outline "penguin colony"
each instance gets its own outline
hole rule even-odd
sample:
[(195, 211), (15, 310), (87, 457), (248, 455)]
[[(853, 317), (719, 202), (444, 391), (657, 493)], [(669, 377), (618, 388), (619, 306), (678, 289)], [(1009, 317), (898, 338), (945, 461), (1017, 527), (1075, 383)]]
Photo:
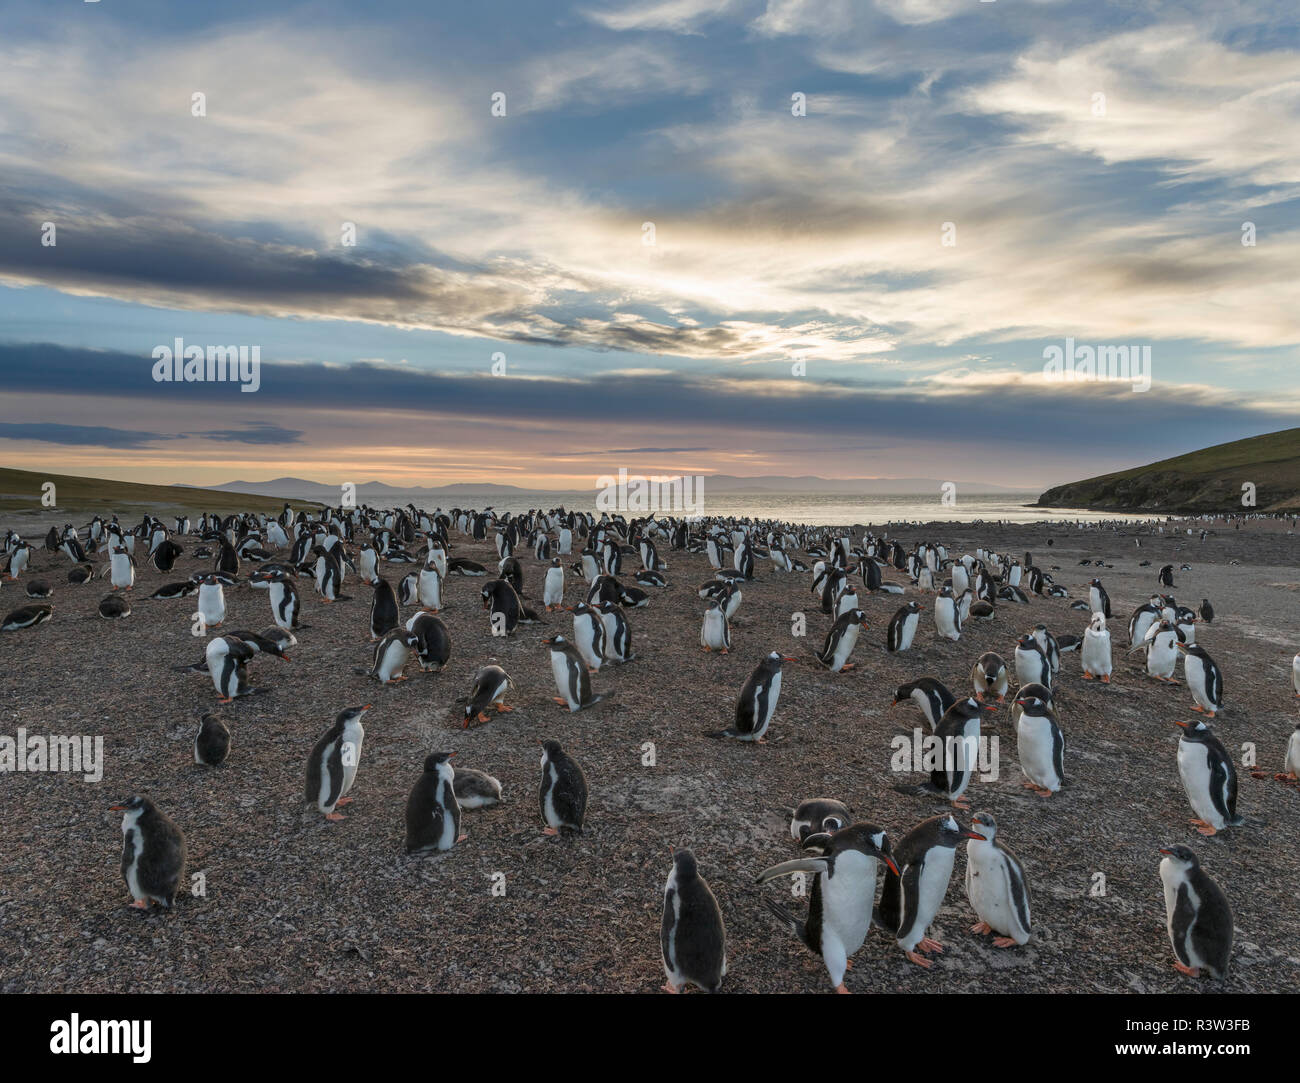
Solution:
[[(931, 969), (945, 950), (929, 933), (949, 890), (958, 848), (965, 847), (965, 895), (975, 921), (968, 931), (1005, 950), (1033, 941), (1030, 875), (999, 832), (993, 811), (968, 812), (982, 729), (1006, 706), (1024, 788), (1046, 800), (1069, 788), (1069, 703), (1073, 681), (1173, 683), (1181, 660), (1187, 697), (1169, 692), (1171, 714), (1184, 706), (1201, 718), (1178, 719), (1177, 774), (1191, 811), (1190, 828), (1206, 837), (1253, 826), (1238, 808), (1238, 770), (1212, 725), (1231, 704), (1220, 665), (1196, 636), (1215, 616), (1208, 598), (1194, 611), (1158, 590), (1132, 612), (1127, 625), (1127, 654), (1141, 656), (1139, 668), (1122, 669), (1111, 642), (1112, 602), (1100, 578), (1090, 579), (1079, 602), (1026, 552), (1023, 559), (983, 548), (957, 557), (935, 542), (905, 546), (888, 535), (737, 521), (614, 518), (560, 510), (516, 515), (460, 510), (342, 508), (295, 512), (287, 503), (279, 516), (179, 517), (171, 529), (153, 516), (127, 530), (113, 517), (48, 531), (44, 550), (69, 558), (68, 588), (108, 579), (100, 617), (129, 620), (138, 559), (171, 573), (190, 539), (209, 566), (154, 590), (147, 602), (189, 601), (205, 639), (201, 659), (170, 668), (207, 677), (214, 692), (193, 733), (193, 761), (201, 767), (227, 770), (238, 760), (238, 734), (221, 715), (222, 706), (263, 692), (270, 658), (286, 663), (310, 623), (301, 619), (306, 596), (325, 606), (354, 599), (343, 590), (352, 575), (369, 604), (357, 621), (371, 658), (353, 671), (386, 686), (441, 671), (454, 647), (439, 612), (445, 605), (482, 606), (483, 640), (460, 648), (483, 658), (456, 714), (462, 728), (492, 723), (521, 692), (511, 674), (489, 659), (492, 641), (541, 624), (558, 708), (576, 714), (612, 698), (603, 672), (636, 662), (635, 616), (668, 581), (661, 549), (705, 556), (715, 575), (699, 587), (699, 651), (722, 654), (743, 648), (756, 659), (727, 726), (700, 735), (750, 745), (775, 743), (784, 673), (809, 681), (842, 680), (876, 651), (915, 652), (922, 670), (928, 637), (960, 643), (966, 622), (1004, 620), (1008, 657), (986, 650), (960, 678), (920, 674), (894, 691), (891, 706), (912, 704), (946, 753), (921, 784), (895, 784), (894, 790), (950, 805), (894, 835), (834, 797), (805, 797), (788, 812), (790, 839), (801, 853), (755, 873), (755, 884), (797, 883), (798, 913), (768, 893), (761, 901), (772, 920), (822, 960), (832, 989), (846, 993), (845, 975), (874, 927), (914, 965)], [(1174, 968), (1191, 977), (1222, 977), (1230, 966), (1234, 926), (1228, 895), (1201, 862), (1228, 876), (1230, 854), (1154, 840)], [(662, 898), (661, 953), (667, 991), (722, 989), (728, 968), (724, 914), (692, 849), (671, 847)], [(454, 765), (455, 752), (431, 751), (420, 757), (404, 812), (406, 854), (446, 852), (470, 840), (465, 813), (506, 803), (500, 782), (484, 770)], [(134, 909), (173, 908), (186, 871), (183, 829), (147, 796), (123, 800), (121, 872)], [(303, 807), (333, 825), (363, 791), (366, 704), (343, 708), (303, 755)], [(777, 637), (759, 629), (733, 638), (744, 593), (764, 571), (794, 596), (805, 582), (829, 629), (800, 648), (768, 649)], [(542, 729), (534, 736), (541, 753), (534, 814), (544, 837), (581, 835), (588, 827), (589, 787), (580, 761)], [(1027, 603), (1026, 593), (1062, 599), (1089, 615), (1080, 635), (1055, 635), (1042, 623), (1017, 633), (1014, 607)], [(870, 620), (859, 599), (909, 592), (934, 593), (933, 607), (907, 599), (884, 626), (883, 642), (867, 642)], [(55, 617), (55, 604), (42, 601), (8, 611), (0, 631), (26, 633)], [(4, 539), (4, 582), (19, 581), (32, 566), (33, 547), (11, 530)], [(272, 623), (258, 632), (228, 629), (228, 591), (242, 620), (253, 612), (252, 592), (264, 593)], [(1252, 771), (1253, 778), (1297, 785), (1299, 724), (1286, 737), (1280, 772)], [(450, 555), (454, 546), (492, 537), (500, 559), (493, 566)], [(49, 579), (27, 579), (27, 598), (53, 597)], [(1300, 652), (1291, 665), (1292, 693), (1300, 700)], [(1173, 587), (1172, 564), (1157, 574), (1161, 590)]]

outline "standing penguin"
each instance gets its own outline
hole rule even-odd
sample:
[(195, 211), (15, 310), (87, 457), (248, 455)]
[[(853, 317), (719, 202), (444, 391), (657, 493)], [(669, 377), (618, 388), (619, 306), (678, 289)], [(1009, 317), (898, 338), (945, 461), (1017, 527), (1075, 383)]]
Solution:
[(1174, 587), (1173, 572), (1173, 564), (1166, 564), (1160, 570), (1158, 576), (1159, 584), (1164, 587), (1170, 588)]
[(1185, 845), (1161, 847), (1162, 858), (1159, 868), (1165, 899), (1168, 932), (1176, 959), (1175, 970), (1196, 979), (1204, 968), (1214, 978), (1223, 978), (1228, 970), (1233, 938), (1233, 915), (1227, 897), (1217, 883), (1204, 872), (1195, 853)]
[(1173, 674), (1176, 668), (1179, 655), (1176, 646), (1178, 640), (1176, 632), (1170, 621), (1163, 619), (1149, 627), (1145, 641), (1132, 649), (1130, 653), (1145, 649), (1146, 653), (1146, 666), (1148, 675), (1166, 683), (1173, 683)]
[(980, 920), (970, 931), (979, 934), (995, 933), (994, 947), (1005, 948), (1025, 944), (1031, 936), (1030, 895), (1028, 882), (1020, 862), (1012, 852), (996, 840), (997, 826), (992, 812), (978, 812), (972, 819), (972, 831), (983, 839), (971, 838), (967, 845), (966, 895)]
[(1025, 695), (1023, 689), (1015, 702), (1022, 709), (1016, 721), (1017, 751), (1021, 769), (1027, 778), (1024, 785), (1042, 797), (1049, 797), (1060, 789), (1064, 781), (1063, 767), (1064, 739), (1052, 706), (1038, 697)]
[(577, 762), (567, 755), (557, 740), (542, 741), (541, 776), (539, 802), (546, 835), (557, 835), (566, 830), (582, 834), (588, 797), (588, 791), (585, 776)]
[(207, 670), (220, 697), (219, 703), (228, 703), (236, 698), (256, 693), (247, 680), (246, 665), (258, 652), (246, 642), (234, 636), (214, 637), (207, 645), (205, 652)]
[(555, 702), (565, 706), (573, 713), (600, 701), (603, 697), (592, 693), (590, 672), (585, 660), (576, 647), (561, 634), (544, 639), (543, 644), (549, 647), (552, 672), (559, 695), (553, 698)]
[(1201, 835), (1211, 836), (1229, 826), (1239, 826), (1246, 821), (1236, 813), (1238, 786), (1236, 770), (1230, 755), (1209, 726), (1199, 720), (1193, 723), (1176, 722), (1184, 731), (1180, 737), (1177, 757), (1180, 777), (1192, 808), (1198, 815), (1189, 821)]
[(564, 570), (560, 560), (556, 557), (552, 559), (545, 575), (543, 583), (543, 601), (548, 611), (563, 605), (565, 577)]
[(305, 800), (308, 805), (314, 805), (330, 821), (339, 821), (347, 818), (336, 811), (337, 807), (352, 802), (347, 795), (353, 785), (359, 764), (365, 730), (360, 720), (371, 707), (367, 705), (345, 709), (337, 715), (333, 723), (316, 742), (309, 756), (306, 771)]
[(1103, 683), (1109, 683), (1112, 671), (1112, 661), (1110, 637), (1106, 625), (1106, 619), (1102, 614), (1093, 612), (1088, 629), (1085, 632), (1081, 650), (1081, 662), (1084, 679), (1100, 678)]
[(1187, 644), (1178, 640), (1175, 645), (1176, 650), (1184, 656), (1184, 672), (1186, 681), (1195, 703), (1193, 710), (1205, 713), (1212, 719), (1223, 707), (1223, 679), (1220, 669), (1203, 647)]
[(226, 613), (223, 584), (215, 575), (209, 574), (204, 576), (199, 582), (197, 609), (203, 626), (209, 629), (219, 627), (224, 620)]
[(1207, 623), (1211, 623), (1214, 618), (1214, 610), (1208, 598), (1202, 600), (1199, 611), (1200, 619)]
[(854, 668), (856, 664), (848, 661), (856, 644), (861, 629), (866, 627), (866, 613), (859, 608), (845, 613), (837, 619), (825, 638), (822, 648), (817, 657), (832, 672), (846, 672)]
[(215, 767), (224, 762), (228, 755), (231, 741), (229, 729), (217, 716), (209, 713), (202, 716), (199, 728), (194, 741), (194, 758), (196, 764)]
[(134, 586), (135, 578), (135, 564), (131, 553), (123, 546), (112, 547), (110, 562), (110, 578), (113, 590), (122, 589), (130, 589)]
[(887, 650), (891, 652), (905, 651), (911, 647), (919, 622), (920, 605), (912, 600), (897, 611), (891, 619), (887, 628)]
[(727, 653), (731, 646), (729, 625), (724, 610), (717, 600), (712, 600), (704, 614), (700, 634), (700, 641), (702, 649), (707, 652), (716, 649), (723, 653)]
[(971, 678), (976, 700), (983, 703), (987, 695), (996, 694), (997, 703), (1004, 702), (1009, 686), (1007, 666), (1001, 656), (993, 652), (986, 652), (977, 661), (971, 672)]
[(978, 764), (980, 720), (983, 711), (995, 709), (990, 705), (984, 705), (969, 697), (955, 702), (940, 720), (935, 732), (942, 754), (938, 762), (930, 773), (930, 780), (918, 786), (898, 785), (894, 787), (896, 791), (914, 796), (937, 794), (947, 797), (955, 807), (966, 809), (969, 803), (964, 793)]
[(878, 863), (884, 863), (895, 877), (899, 872), (886, 832), (873, 823), (856, 823), (831, 833), (815, 833), (808, 836), (803, 847), (811, 856), (785, 862), (764, 870), (756, 879), (759, 884), (796, 873), (815, 873), (806, 921), (800, 922), (785, 908), (767, 898), (764, 903), (777, 920), (809, 948), (822, 957), (836, 993), (848, 993), (843, 979), (851, 957), (862, 945), (872, 922)]
[(357, 668), (356, 673), (373, 678), (384, 684), (404, 681), (408, 679), (402, 671), (409, 659), (412, 647), (418, 646), (418, 636), (399, 625), (386, 632), (380, 640), (375, 644), (371, 669)]
[(428, 755), (425, 760), (423, 773), (411, 790), (406, 805), (406, 832), (405, 849), (407, 853), (423, 853), (449, 850), (468, 836), (459, 833), (461, 811), (454, 789), (454, 770), (450, 760), (456, 753), (440, 752)]
[(298, 617), (300, 609), (299, 595), (290, 577), (284, 572), (270, 573), (266, 578), (269, 599), (275, 624), (282, 629), (291, 630), (299, 628)]
[(620, 664), (631, 661), (635, 657), (632, 647), (632, 630), (621, 605), (607, 599), (596, 606), (604, 626), (605, 635), (604, 656), (609, 661)]
[(890, 706), (896, 705), (906, 699), (910, 699), (918, 705), (933, 731), (946, 713), (956, 703), (956, 698), (950, 690), (936, 678), (924, 676), (915, 681), (906, 683), (898, 688)]
[(448, 631), (442, 621), (438, 617), (423, 611), (419, 611), (406, 621), (405, 628), (415, 639), (414, 647), (421, 670), (427, 672), (441, 670), (449, 660), (451, 652), (451, 643)]
[(708, 884), (699, 874), (695, 856), (690, 848), (673, 851), (673, 867), (665, 884), (661, 928), (661, 953), (666, 979), (663, 990), (676, 995), (688, 982), (707, 992), (718, 992), (726, 972), (726, 932), (720, 908)]
[(377, 575), (372, 581), (373, 595), (370, 613), (370, 637), (372, 641), (378, 640), (389, 632), (398, 627), (400, 619), (397, 598), (390, 583)]
[(579, 603), (572, 609), (574, 633), (572, 642), (592, 673), (598, 672), (605, 657), (605, 627), (600, 613), (585, 603)]
[(1051, 687), (1051, 670), (1045, 653), (1031, 634), (1024, 634), (1018, 642), (1014, 654), (1014, 660), (1018, 684), (1023, 685), (1035, 683)]
[(1094, 613), (1101, 613), (1108, 619), (1112, 616), (1110, 599), (1099, 578), (1095, 578), (1090, 581), (1090, 589), (1089, 596), (1091, 608)]
[(469, 699), (465, 707), (462, 728), (468, 728), (471, 720), (488, 722), (487, 707), (495, 705), (498, 713), (511, 712), (514, 708), (505, 705), (503, 701), (506, 691), (514, 687), (513, 679), (500, 666), (488, 665), (480, 668), (476, 673)]
[(933, 965), (921, 952), (943, 952), (942, 945), (925, 935), (942, 905), (952, 873), (956, 846), (963, 838), (983, 840), (984, 835), (961, 828), (951, 814), (941, 814), (924, 821), (905, 836), (894, 852), (894, 860), (901, 872), (891, 870), (886, 877), (879, 908), (880, 924), (896, 933), (897, 941), (909, 960), (925, 968)]
[(956, 641), (960, 639), (961, 618), (956, 600), (950, 587), (945, 586), (935, 598), (935, 621), (938, 635)]
[(112, 806), (109, 810), (124, 812), (122, 824), (123, 844), (121, 871), (133, 900), (130, 907), (146, 911), (152, 901), (169, 910), (174, 902), (186, 862), (186, 844), (182, 833), (175, 823), (146, 797), (132, 796), (123, 804)]
[(766, 743), (765, 735), (775, 711), (780, 694), (782, 678), (782, 664), (796, 660), (782, 655), (777, 651), (771, 651), (753, 670), (742, 688), (735, 707), (735, 718), (732, 726), (723, 730), (705, 733), (711, 737), (729, 737), (744, 741)]

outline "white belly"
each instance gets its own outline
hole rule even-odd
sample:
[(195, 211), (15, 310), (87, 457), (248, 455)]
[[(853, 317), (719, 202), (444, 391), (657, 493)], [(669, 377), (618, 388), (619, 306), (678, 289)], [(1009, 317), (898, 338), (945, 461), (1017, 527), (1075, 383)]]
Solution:
[(1082, 648), (1082, 664), (1085, 671), (1097, 676), (1105, 676), (1111, 674), (1112, 668), (1109, 634), (1101, 635), (1088, 628)]
[(945, 848), (932, 849), (928, 857), (918, 885), (918, 899), (916, 923), (898, 942), (907, 951), (913, 950), (922, 938), (941, 907), (951, 875), (955, 857), (955, 848)]
[(1189, 742), (1180, 741), (1178, 752), (1179, 772), (1190, 803), (1197, 816), (1217, 830), (1227, 826), (1209, 798), (1211, 779), (1208, 755), (1204, 746)]
[(420, 572), (418, 577), (417, 598), (422, 606), (433, 609), (439, 609), (441, 605), (439, 575), (434, 571), (426, 569)]
[(570, 684), (568, 672), (568, 656), (562, 652), (552, 651), (551, 656), (551, 666), (558, 694), (568, 702), (571, 709), (575, 709), (577, 705), (570, 690)]
[(1022, 771), (1031, 782), (1055, 792), (1060, 788), (1060, 781), (1054, 763), (1052, 726), (1049, 720), (1041, 716), (1033, 716), (1022, 713), (1017, 723), (1017, 751)]

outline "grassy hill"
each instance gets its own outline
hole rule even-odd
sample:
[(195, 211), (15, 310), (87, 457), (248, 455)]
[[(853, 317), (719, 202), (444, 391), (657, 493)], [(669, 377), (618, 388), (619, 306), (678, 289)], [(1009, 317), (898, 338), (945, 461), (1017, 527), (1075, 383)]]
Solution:
[[(1300, 428), (1295, 428), (1219, 445), (1144, 466), (1051, 488), (1039, 497), (1038, 506), (1084, 508), (1138, 512), (1185, 513), (1300, 510)], [(1256, 508), (1242, 508), (1242, 486), (1246, 481), (1256, 485)]]
[[(283, 507), (283, 499), (180, 486), (156, 485), (0, 468), (0, 514), (26, 512), (49, 515), (68, 514), (87, 515), (112, 511), (125, 518), (141, 516), (146, 512), (162, 517), (180, 511), (229, 513), (243, 510), (277, 512)], [(55, 483), (56, 506), (48, 509), (40, 503), (45, 482)], [(305, 506), (314, 502), (300, 501), (295, 506)]]

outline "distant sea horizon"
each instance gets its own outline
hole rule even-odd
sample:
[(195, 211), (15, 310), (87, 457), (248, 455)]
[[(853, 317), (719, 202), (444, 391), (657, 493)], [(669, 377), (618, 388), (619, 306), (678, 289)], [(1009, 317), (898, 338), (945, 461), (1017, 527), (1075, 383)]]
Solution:
[[(1157, 513), (1135, 514), (1079, 509), (1043, 508), (1033, 506), (1039, 495), (1038, 491), (957, 494), (951, 503), (944, 503), (938, 493), (853, 495), (841, 493), (754, 491), (727, 493), (704, 490), (701, 515), (783, 521), (811, 525), (839, 525), (942, 521), (1001, 521), (1020, 524), (1055, 521), (1139, 520), (1160, 517)], [(453, 493), (394, 489), (376, 497), (358, 493), (358, 501), (378, 507), (396, 507), (411, 504), (423, 510), (459, 508), (516, 513), (562, 506), (569, 510), (595, 511), (597, 491), (528, 491), (516, 492), (458, 490)], [(623, 509), (622, 514), (629, 517), (645, 513)], [(657, 514), (673, 515), (681, 513), (666, 508)]]

